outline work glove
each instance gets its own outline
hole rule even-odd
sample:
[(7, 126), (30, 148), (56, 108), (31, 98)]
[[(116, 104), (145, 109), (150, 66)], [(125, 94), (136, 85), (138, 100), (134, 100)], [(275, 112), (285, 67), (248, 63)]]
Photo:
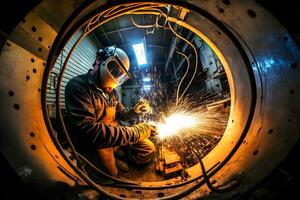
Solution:
[(147, 123), (142, 122), (144, 123), (139, 123), (133, 126), (137, 132), (138, 132), (140, 136), (140, 140), (144, 140), (150, 137), (151, 136), (156, 135), (156, 131), (157, 131), (156, 127), (153, 125), (151, 125)]
[(151, 113), (152, 111), (152, 109), (149, 104), (149, 101), (145, 100), (146, 99), (141, 99), (134, 107), (133, 109), (135, 113), (140, 114), (144, 114)]

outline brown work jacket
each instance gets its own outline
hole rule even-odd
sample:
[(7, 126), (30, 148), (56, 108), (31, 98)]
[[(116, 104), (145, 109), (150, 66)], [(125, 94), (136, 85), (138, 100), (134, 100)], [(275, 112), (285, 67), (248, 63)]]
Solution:
[[(132, 127), (119, 125), (118, 120), (126, 121), (138, 116), (132, 111), (127, 111), (120, 101), (115, 89), (107, 98), (101, 89), (97, 87), (97, 86), (89, 70), (87, 74), (80, 75), (70, 80), (66, 86), (65, 93), (65, 101), (68, 115), (69, 115), (68, 126), (71, 137), (81, 150), (88, 150), (98, 148), (110, 147), (124, 145), (138, 142), (140, 137), (137, 129)], [(116, 119), (106, 120), (108, 116)]]

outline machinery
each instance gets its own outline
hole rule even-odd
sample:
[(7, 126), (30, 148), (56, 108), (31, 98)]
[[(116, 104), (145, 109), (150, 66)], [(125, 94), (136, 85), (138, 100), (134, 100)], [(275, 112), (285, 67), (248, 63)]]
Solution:
[(178, 176), (178, 174), (180, 175), (184, 169), (183, 168), (181, 162), (181, 157), (174, 151), (172, 151), (166, 147), (162, 146), (162, 148), (159, 153), (161, 155), (156, 159), (155, 163), (155, 167), (157, 172), (163, 174), (164, 177), (169, 178), (173, 176)]

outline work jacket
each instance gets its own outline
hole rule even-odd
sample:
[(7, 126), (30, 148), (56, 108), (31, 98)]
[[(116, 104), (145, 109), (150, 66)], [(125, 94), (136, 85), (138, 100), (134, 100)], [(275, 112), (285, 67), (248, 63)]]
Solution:
[[(140, 138), (140, 135), (135, 127), (121, 126), (119, 125), (118, 120), (126, 121), (138, 116), (132, 111), (127, 111), (120, 101), (115, 90), (108, 96), (97, 86), (89, 70), (87, 74), (80, 75), (70, 80), (66, 86), (65, 93), (65, 101), (67, 110), (69, 117), (69, 131), (71, 136), (80, 149), (88, 150), (96, 148), (100, 148), (124, 145), (138, 142)], [(109, 118), (116, 118), (114, 119), (106, 120)]]

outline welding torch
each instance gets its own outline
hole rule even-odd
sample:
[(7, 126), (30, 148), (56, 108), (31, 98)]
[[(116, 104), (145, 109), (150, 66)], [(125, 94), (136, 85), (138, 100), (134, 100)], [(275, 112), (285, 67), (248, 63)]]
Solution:
[(139, 114), (142, 119), (142, 121), (147, 123), (150, 127), (151, 125), (151, 136), (153, 136), (157, 135), (157, 129), (155, 124), (150, 122), (146, 122), (145, 117), (145, 115), (152, 113), (152, 109), (148, 100), (142, 97), (138, 100), (140, 101), (134, 106), (133, 110), (138, 114)]
[(134, 109), (135, 112), (144, 116), (144, 115), (152, 112), (152, 108), (150, 106), (149, 101), (145, 99), (142, 96), (139, 100), (139, 102), (135, 105), (133, 109)]

